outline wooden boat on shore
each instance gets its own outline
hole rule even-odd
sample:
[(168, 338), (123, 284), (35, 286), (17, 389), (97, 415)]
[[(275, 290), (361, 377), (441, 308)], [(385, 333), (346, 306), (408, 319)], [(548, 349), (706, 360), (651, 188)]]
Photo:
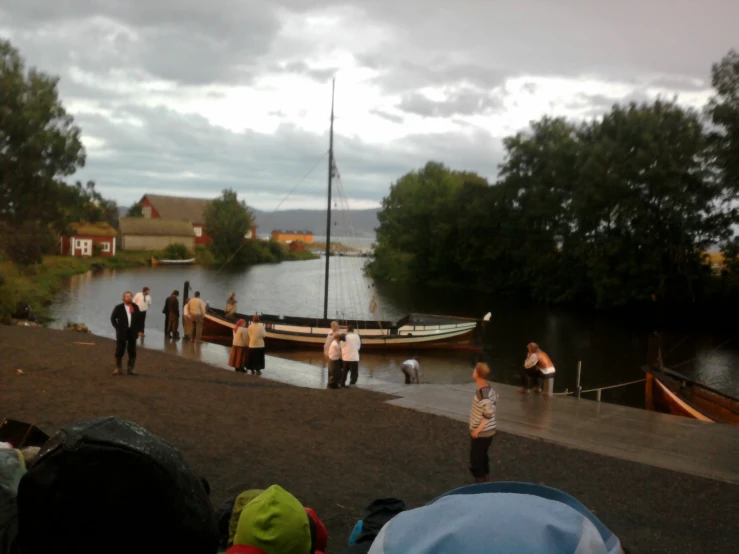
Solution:
[(196, 259), (197, 258), (193, 258), (184, 260), (162, 260), (152, 257), (151, 260), (151, 266), (162, 265), (191, 265), (195, 263)]
[(672, 370), (665, 368), (643, 367), (646, 374), (646, 392), (647, 408), (706, 422), (726, 423), (739, 426), (739, 399), (692, 380)]
[[(386, 350), (390, 349), (423, 350), (433, 349), (454, 350), (479, 350), (472, 342), (472, 336), (480, 323), (477, 319), (448, 316), (421, 314), (411, 314), (396, 322), (387, 321), (349, 320), (338, 321), (343, 328), (351, 323), (361, 338), (363, 350)], [(322, 349), (330, 329), (331, 319), (280, 316), (260, 313), (260, 319), (264, 323), (270, 348), (318, 348)], [(237, 313), (235, 319), (227, 319), (223, 311), (209, 308), (204, 318), (203, 331), (203, 339), (213, 342), (228, 342), (232, 340), (235, 321), (242, 319), (249, 321), (252, 317)]]
[[(424, 314), (411, 314), (396, 322), (346, 317), (334, 319), (342, 326), (352, 325), (362, 339), (362, 349), (382, 350), (397, 349), (415, 350), (423, 349), (466, 350), (480, 350), (473, 343), (472, 338), (477, 327), (482, 325), (482, 320), (471, 318)], [(326, 229), (323, 318), (283, 316), (259, 314), (265, 326), (268, 348), (306, 348), (322, 350), (329, 332), (332, 319), (328, 317), (329, 277), (329, 268), (332, 256), (335, 252), (331, 242), (332, 179), (339, 174), (334, 160), (333, 143), (334, 109), (332, 90), (332, 102), (329, 139), (328, 164), (327, 224)], [(231, 344), (234, 324), (238, 319), (251, 320), (251, 316), (236, 314), (234, 318), (227, 319), (223, 311), (209, 308), (204, 318), (203, 329), (203, 340)], [(375, 313), (378, 301), (373, 297), (369, 304), (369, 313)], [(189, 284), (185, 284), (185, 297)]]

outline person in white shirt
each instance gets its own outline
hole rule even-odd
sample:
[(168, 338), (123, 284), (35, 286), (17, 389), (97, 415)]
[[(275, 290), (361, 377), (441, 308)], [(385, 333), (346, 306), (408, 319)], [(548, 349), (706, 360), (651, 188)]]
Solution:
[(328, 388), (335, 389), (339, 388), (342, 375), (342, 358), (341, 335), (337, 330), (331, 337), (332, 340), (330, 345), (328, 354), (329, 362), (329, 371)]
[(334, 340), (334, 336), (339, 330), (339, 325), (337, 321), (332, 321), (330, 325), (331, 329), (327, 336), (326, 340), (324, 344), (324, 355), (326, 359), (327, 365), (329, 380), (331, 376), (332, 366), (329, 354), (330, 347)]
[(150, 291), (149, 287), (143, 287), (142, 292), (138, 293), (134, 296), (133, 301), (139, 308), (141, 314), (140, 321), (141, 325), (142, 337), (145, 327), (145, 323), (148, 309), (152, 303), (152, 299), (150, 295)]
[(520, 392), (530, 393), (532, 381), (537, 379), (537, 386), (534, 387), (534, 392), (541, 392), (546, 383), (546, 394), (550, 396), (553, 392), (553, 380), (556, 370), (550, 358), (547, 353), (541, 350), (537, 344), (532, 342), (527, 345), (527, 357), (524, 363), (524, 373), (522, 385)]
[[(344, 335), (342, 343), (342, 363), (343, 361), (342, 387), (347, 388), (351, 385), (355, 385), (358, 378), (359, 351), (361, 348), (361, 340), (358, 334), (354, 333), (354, 326), (348, 325), (346, 334)], [(346, 381), (351, 372), (351, 378), (349, 386)]]
[(196, 291), (193, 298), (188, 301), (189, 314), (192, 324), (190, 338), (195, 341), (200, 342), (202, 338), (203, 320), (207, 309), (205, 304), (200, 297), (200, 292)]
[(413, 383), (420, 384), (420, 365), (417, 359), (413, 358), (405, 361), (401, 366), (401, 370), (404, 374), (405, 378), (405, 384), (409, 384)]

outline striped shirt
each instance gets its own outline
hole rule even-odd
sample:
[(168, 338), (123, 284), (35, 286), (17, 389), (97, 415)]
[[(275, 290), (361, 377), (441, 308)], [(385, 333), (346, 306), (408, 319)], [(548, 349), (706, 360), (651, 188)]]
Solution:
[(497, 429), (495, 416), (496, 410), (496, 404), (498, 399), (498, 395), (490, 385), (478, 388), (473, 399), (470, 415), (469, 424), (470, 431), (477, 429), (483, 419), (488, 419), (478, 437), (488, 437), (494, 435)]

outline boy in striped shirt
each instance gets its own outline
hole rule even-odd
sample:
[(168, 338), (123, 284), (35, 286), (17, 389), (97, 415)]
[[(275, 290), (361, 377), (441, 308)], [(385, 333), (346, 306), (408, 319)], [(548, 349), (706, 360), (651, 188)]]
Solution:
[(488, 365), (484, 363), (477, 363), (473, 375), (477, 388), (472, 404), (469, 422), (469, 427), (471, 438), (470, 461), (470, 470), (477, 483), (489, 482), (489, 464), (488, 451), (497, 430), (495, 414), (498, 395), (492, 388), (487, 380), (490, 373)]

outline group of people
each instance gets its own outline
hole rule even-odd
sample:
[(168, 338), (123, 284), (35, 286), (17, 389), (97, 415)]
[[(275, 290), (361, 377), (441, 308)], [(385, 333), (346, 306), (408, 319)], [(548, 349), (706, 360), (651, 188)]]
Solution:
[[(201, 299), (199, 291), (195, 291), (192, 298), (185, 298), (183, 304), (182, 322), (183, 332), (183, 339), (188, 340), (201, 341), (202, 337), (204, 317), (207, 309), (207, 304)], [(162, 312), (165, 316), (165, 327), (167, 337), (176, 340), (180, 339), (179, 327), (180, 317), (179, 290), (174, 290), (170, 296), (166, 300), (164, 308)]]
[(324, 354), (327, 360), (328, 370), (328, 387), (332, 389), (347, 388), (357, 383), (359, 367), (359, 352), (361, 348), (361, 340), (352, 325), (348, 325), (345, 333), (341, 333), (338, 321), (332, 321), (331, 330), (327, 336), (324, 346)]
[[(0, 442), (0, 554), (72, 553), (77, 554), (159, 554), (163, 552), (186, 552), (192, 554), (326, 554), (330, 532), (320, 515), (280, 485), (246, 490), (226, 500), (217, 511), (211, 502), (209, 481), (195, 473), (180, 452), (167, 442), (133, 422), (110, 417), (70, 423), (48, 439), (10, 444)], [(409, 509), (403, 500), (385, 496), (369, 503), (339, 554), (375, 554), (406, 553), (429, 554), (464, 553), (506, 554), (513, 552), (628, 554), (618, 538), (584, 505), (563, 491), (532, 483), (508, 482), (479, 483), (450, 491), (420, 507)], [(490, 409), (496, 396), (485, 380), (484, 363), (474, 370), (478, 388), (474, 399), (483, 417), (472, 432), (474, 441), (486, 440)]]
[(245, 373), (249, 371), (253, 374), (260, 374), (265, 367), (265, 342), (266, 330), (258, 315), (254, 315), (249, 326), (244, 319), (239, 319), (235, 324), (233, 330), (233, 338), (231, 351), (229, 359), (229, 366), (233, 368), (237, 372)]

